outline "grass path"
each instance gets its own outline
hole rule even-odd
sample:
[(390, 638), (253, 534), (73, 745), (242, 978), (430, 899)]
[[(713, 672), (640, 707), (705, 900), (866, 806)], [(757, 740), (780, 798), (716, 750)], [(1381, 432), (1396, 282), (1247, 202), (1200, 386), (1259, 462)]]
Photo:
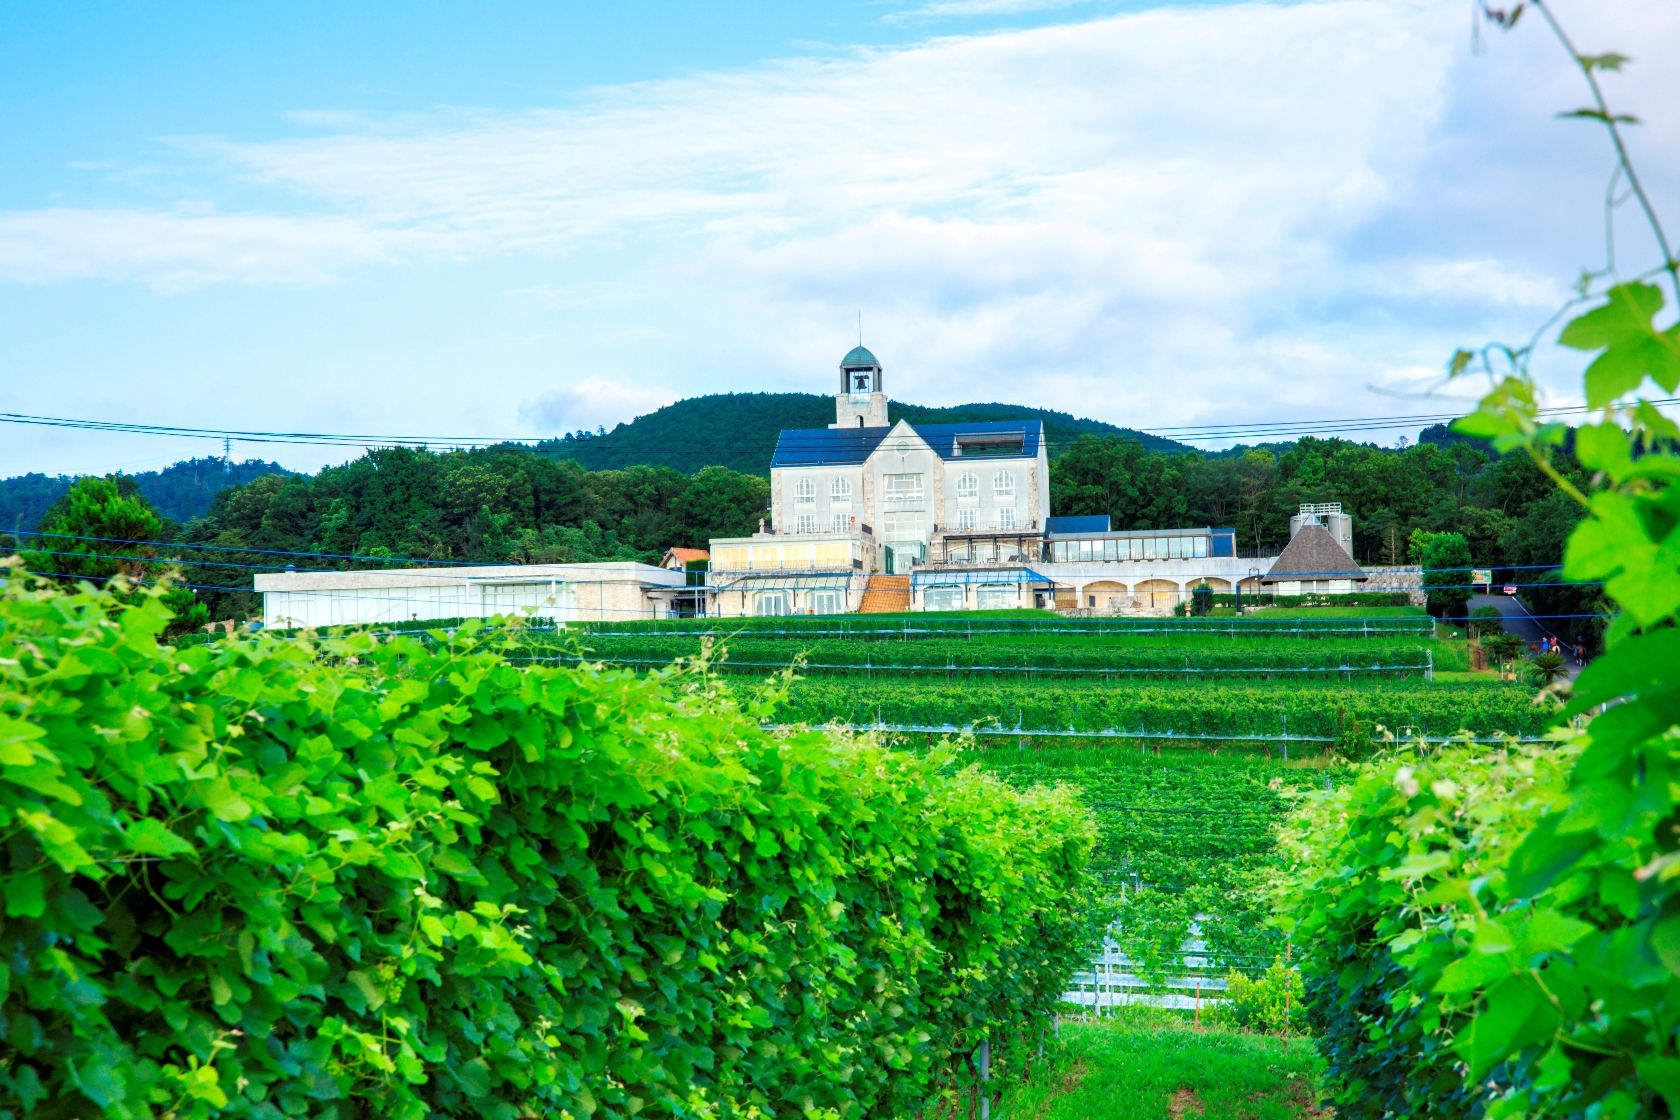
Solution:
[(1298, 1120), (1319, 1120), (1331, 1115), (1315, 1106), (1319, 1062), (1309, 1042), (1218, 1031), (1194, 1032), (1180, 1026), (1121, 1022), (1063, 1025), (1062, 1051), (1051, 1073), (1001, 1101), (994, 1120)]

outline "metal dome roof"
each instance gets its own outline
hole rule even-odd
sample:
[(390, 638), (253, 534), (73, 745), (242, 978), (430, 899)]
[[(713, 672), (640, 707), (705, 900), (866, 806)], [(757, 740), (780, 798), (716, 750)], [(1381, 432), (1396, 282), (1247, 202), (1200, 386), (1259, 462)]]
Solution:
[(880, 364), (874, 355), (867, 349), (859, 345), (846, 354), (840, 365), (842, 369), (880, 368)]

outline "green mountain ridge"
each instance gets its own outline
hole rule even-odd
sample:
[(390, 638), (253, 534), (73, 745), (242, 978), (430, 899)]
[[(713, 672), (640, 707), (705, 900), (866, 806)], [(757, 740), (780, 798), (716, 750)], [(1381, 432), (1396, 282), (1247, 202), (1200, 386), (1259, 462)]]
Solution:
[[(770, 461), (780, 430), (826, 428), (834, 422), (834, 397), (803, 393), (730, 393), (689, 398), (620, 424), (604, 435), (578, 434), (541, 442), (537, 448), (540, 453), (576, 459), (589, 470), (618, 469), (636, 465), (665, 466), (690, 475), (704, 467), (716, 465), (768, 478)], [(1082, 434), (1129, 436), (1153, 451), (1192, 452), (1188, 446), (1132, 429), (1053, 410), (993, 402), (935, 408), (888, 400), (889, 420), (920, 424), (955, 423), (1035, 419), (1044, 422), (1051, 458), (1058, 456)]]

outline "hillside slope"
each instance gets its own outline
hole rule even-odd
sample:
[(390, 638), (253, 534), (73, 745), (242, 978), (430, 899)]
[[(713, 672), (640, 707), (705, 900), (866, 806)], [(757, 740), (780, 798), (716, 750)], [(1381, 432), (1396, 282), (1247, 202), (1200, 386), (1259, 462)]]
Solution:
[[(666, 466), (689, 475), (706, 466), (721, 465), (742, 472), (766, 476), (779, 432), (784, 429), (826, 427), (834, 421), (833, 397), (801, 393), (714, 394), (683, 400), (619, 426), (604, 435), (581, 439), (570, 437), (545, 441), (537, 447), (544, 454), (575, 458), (589, 470), (616, 469), (639, 464)], [(1044, 421), (1051, 457), (1057, 456), (1082, 433), (1132, 435), (1153, 451), (1189, 451), (1184, 445), (1096, 420), (1078, 418), (1059, 411), (1003, 403), (979, 403), (939, 408), (889, 401), (889, 419), (914, 423), (952, 423), (1030, 419)]]
[[(252, 460), (227, 464), (220, 458), (207, 457), (181, 461), (161, 470), (133, 474), (141, 492), (160, 513), (182, 524), (194, 517), (204, 516), (216, 494), (227, 488), (242, 485), (265, 474), (293, 474), (277, 463)], [(32, 473), (0, 480), (0, 531), (33, 530), (46, 510), (72, 486), (73, 476)]]

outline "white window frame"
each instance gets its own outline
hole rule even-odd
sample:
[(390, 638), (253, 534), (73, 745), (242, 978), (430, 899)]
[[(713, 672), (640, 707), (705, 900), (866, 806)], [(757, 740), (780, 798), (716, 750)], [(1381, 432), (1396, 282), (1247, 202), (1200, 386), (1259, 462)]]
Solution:
[(964, 589), (959, 586), (938, 586), (925, 589), (923, 595), (923, 608), (928, 611), (947, 611), (962, 610), (966, 606)]
[(924, 475), (920, 473), (891, 473), (884, 476), (883, 495), (887, 502), (919, 502), (924, 500), (925, 494)]
[(977, 498), (979, 491), (979, 481), (977, 476), (971, 472), (964, 472), (956, 481), (956, 495), (959, 499), (970, 498)]
[(993, 493), (995, 498), (1014, 498), (1016, 492), (1015, 487), (1015, 477), (1012, 471), (1000, 470), (994, 475), (993, 484)]
[(956, 525), (960, 529), (978, 529), (978, 508), (962, 508), (957, 511), (958, 520)]
[(1011, 585), (982, 585), (977, 588), (977, 609), (983, 610), (1012, 609), (1019, 606), (1019, 589)]
[(814, 514), (808, 513), (801, 513), (796, 516), (794, 530), (795, 534), (813, 534), (817, 532), (816, 518)]
[(814, 504), (816, 499), (816, 488), (815, 481), (808, 477), (796, 479), (794, 488), (796, 505)]
[(1016, 509), (1013, 505), (996, 507), (993, 510), (993, 525), (994, 529), (1013, 531), (1017, 528), (1016, 515)]
[[(887, 512), (882, 519), (882, 534), (880, 539), (887, 543), (909, 543), (922, 541), (925, 530), (925, 517), (921, 511), (905, 511), (903, 512)], [(913, 533), (899, 529), (906, 521), (916, 527)]]
[(830, 522), (830, 533), (849, 533), (851, 518), (849, 514), (842, 512), (831, 513)]
[(844, 476), (837, 476), (830, 481), (829, 490), (830, 502), (851, 502), (853, 493), (853, 488), (851, 480)]
[(843, 591), (831, 589), (824, 589), (808, 592), (808, 602), (813, 614), (822, 615), (844, 613), (846, 609), (846, 597)]
[(754, 607), (754, 616), (785, 616), (792, 612), (792, 596), (788, 591), (782, 590), (758, 591), (755, 596)]

